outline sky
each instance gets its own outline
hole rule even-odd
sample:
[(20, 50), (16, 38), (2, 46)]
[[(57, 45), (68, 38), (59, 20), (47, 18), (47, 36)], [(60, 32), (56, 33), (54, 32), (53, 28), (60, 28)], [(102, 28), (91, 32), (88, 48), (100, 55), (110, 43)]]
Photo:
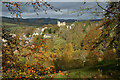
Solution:
[[(36, 11), (40, 14), (39, 15), (35, 15), (37, 14), (35, 13), (33, 7), (30, 5), (25, 6), (21, 6), (22, 10), (23, 10), (22, 17), (22, 18), (26, 18), (24, 19), (29, 18), (50, 18), (65, 19), (73, 19), (82, 20), (91, 19), (95, 19), (93, 18), (100, 19), (104, 17), (101, 15), (96, 17), (92, 14), (89, 13), (89, 10), (88, 12), (86, 11), (85, 10), (83, 15), (80, 15), (81, 10), (80, 8), (81, 6), (83, 10), (84, 8), (89, 7), (94, 7), (90, 10), (95, 12), (95, 8), (97, 8), (99, 12), (105, 12), (99, 7), (95, 5), (97, 5), (96, 2), (88, 2), (85, 4), (82, 3), (84, 2), (48, 2), (52, 5), (50, 6), (55, 6), (53, 7), (58, 8), (63, 12), (55, 12), (54, 10), (48, 9), (47, 10), (47, 14), (44, 14), (46, 13), (42, 10), (40, 10)], [(10, 13), (7, 8), (6, 8), (4, 4), (2, 6), (2, 16), (8, 17), (12, 17)], [(106, 3), (104, 2), (99, 2), (101, 6), (105, 8), (106, 7)], [(15, 17), (15, 16), (16, 15), (12, 16)]]

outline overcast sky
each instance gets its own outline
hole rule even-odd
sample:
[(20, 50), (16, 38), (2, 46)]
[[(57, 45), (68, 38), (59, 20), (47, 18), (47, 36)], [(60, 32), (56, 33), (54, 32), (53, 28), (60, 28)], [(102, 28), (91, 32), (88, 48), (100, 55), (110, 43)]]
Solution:
[[(80, 19), (78, 20), (84, 19), (82, 20), (88, 19), (92, 19), (96, 17), (92, 14), (88, 13), (85, 11), (85, 13), (86, 14), (77, 16), (79, 13), (80, 15), (80, 7), (84, 8), (87, 7), (92, 7), (96, 6), (96, 3), (94, 2), (87, 2), (84, 6), (83, 2), (50, 2), (51, 5), (57, 8), (61, 9), (62, 12), (55, 12), (54, 10), (48, 9), (47, 10), (47, 14), (45, 14), (43, 10), (36, 11), (40, 14), (38, 15), (37, 16), (35, 12), (34, 11), (34, 10), (31, 5), (27, 6), (21, 7), (23, 11), (22, 16), (24, 18), (50, 18), (65, 19)], [(2, 16), (9, 17), (11, 17), (11, 15), (7, 8), (6, 8), (4, 4), (2, 6)], [(104, 6), (105, 8), (106, 4), (105, 2), (101, 2), (100, 4), (103, 8)], [(102, 15), (97, 17), (96, 18), (96, 19), (100, 19), (104, 17)], [(99, 11), (103, 11), (102, 9), (97, 6), (97, 8)], [(73, 12), (75, 11), (75, 13), (71, 13)], [(94, 11), (94, 9), (91, 10)]]

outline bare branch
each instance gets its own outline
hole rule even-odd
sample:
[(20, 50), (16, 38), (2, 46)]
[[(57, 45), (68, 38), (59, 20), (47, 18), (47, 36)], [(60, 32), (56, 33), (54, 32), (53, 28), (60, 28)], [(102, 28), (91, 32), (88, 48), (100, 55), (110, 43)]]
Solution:
[(98, 1), (97, 3), (97, 0), (96, 1), (97, 5), (102, 9), (106, 11), (107, 12), (109, 12), (113, 14), (117, 14), (118, 13), (114, 13), (110, 11), (109, 11), (101, 6), (99, 3)]

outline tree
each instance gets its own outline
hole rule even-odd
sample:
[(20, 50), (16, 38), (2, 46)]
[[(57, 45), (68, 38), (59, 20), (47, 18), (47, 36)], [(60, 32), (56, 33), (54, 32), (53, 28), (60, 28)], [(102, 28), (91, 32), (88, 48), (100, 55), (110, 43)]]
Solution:
[[(73, 59), (72, 55), (73, 51), (72, 44), (70, 42), (68, 45), (67, 43), (64, 49), (63, 54), (61, 58), (62, 59), (60, 63), (62, 63), (61, 66), (62, 69), (65, 70), (69, 69), (73, 67), (71, 64), (72, 59), (73, 61), (72, 57)], [(58, 64), (59, 66), (59, 63)]]
[(67, 63), (72, 59), (72, 55), (73, 51), (72, 44), (70, 43), (67, 45), (66, 46), (64, 49), (63, 56), (63, 61), (67, 62)]
[[(120, 5), (119, 7), (120, 2), (108, 2), (107, 7), (106, 9), (102, 7), (99, 3), (100, 2), (96, 2), (99, 7), (103, 10), (104, 10), (103, 16), (104, 14), (104, 19), (103, 19), (101, 24), (92, 30), (87, 34), (85, 39), (83, 41), (86, 39), (89, 39), (85, 41), (83, 45), (84, 45), (84, 48), (86, 45), (86, 48), (90, 50), (90, 53), (97, 53), (95, 54), (99, 53), (103, 54), (105, 51), (111, 48), (111, 49), (115, 49), (117, 54), (119, 54), (120, 49), (119, 46), (120, 38), (117, 36), (120, 36), (120, 31), (119, 33), (120, 29), (119, 30), (120, 22), (119, 20), (120, 16), (120, 7), (119, 9)], [(93, 33), (95, 32), (95, 34), (91, 34)], [(96, 32), (97, 30), (97, 34)], [(92, 37), (93, 36), (95, 37)], [(85, 44), (86, 43), (88, 44)], [(88, 45), (88, 48), (87, 47)]]
[(109, 40), (109, 45), (105, 46), (105, 48), (114, 48), (118, 51), (116, 52), (118, 55), (120, 50), (119, 43), (120, 45), (119, 41), (120, 43), (120, 38), (117, 36), (120, 36), (120, 31), (119, 33), (120, 29), (119, 26), (120, 28), (120, 4), (119, 6), (120, 2), (112, 2), (108, 3), (107, 8), (108, 9), (105, 9), (99, 5), (98, 1), (97, 4), (100, 8), (101, 8), (106, 11), (104, 15), (105, 17), (104, 16), (105, 20), (104, 19), (103, 24), (98, 27), (103, 27), (104, 26), (102, 33), (102, 34), (98, 39), (97, 43), (95, 43), (96, 45), (93, 47), (97, 47), (97, 44), (103, 43), (101, 42), (107, 43)]
[[(108, 31), (108, 35), (110, 36), (110, 35), (114, 30), (115, 34), (114, 33), (113, 38), (110, 43), (109, 46), (116, 49), (117, 50), (116, 53), (120, 55), (120, 46), (119, 48), (120, 42), (120, 36), (119, 38), (120, 34), (120, 27), (119, 29), (120, 25), (120, 2), (110, 2), (108, 5), (108, 7), (105, 14), (104, 13), (106, 20), (109, 20), (107, 21), (106, 21), (105, 30)], [(112, 22), (111, 24), (109, 23)]]
[[(14, 38), (10, 35), (8, 34), (10, 34), (8, 30), (8, 32), (3, 30), (2, 38), (3, 38), (8, 41), (5, 43), (1, 43), (3, 44), (2, 47), (2, 62), (3, 72), (7, 71), (8, 69), (15, 68), (20, 68), (22, 66), (21, 63), (18, 62), (19, 59), (18, 58), (15, 54), (14, 56), (14, 51), (17, 50), (19, 51), (19, 46), (18, 48), (19, 42), (18, 37), (14, 37)], [(6, 44), (6, 46), (3, 45)]]
[(59, 37), (55, 39), (54, 42), (53, 52), (57, 53), (59, 56), (63, 55), (63, 52), (65, 47), (66, 41), (62, 39)]

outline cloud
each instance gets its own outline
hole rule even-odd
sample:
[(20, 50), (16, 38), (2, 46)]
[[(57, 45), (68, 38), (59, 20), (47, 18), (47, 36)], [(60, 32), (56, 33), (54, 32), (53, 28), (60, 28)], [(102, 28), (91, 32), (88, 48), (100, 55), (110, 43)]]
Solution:
[[(62, 9), (60, 10), (63, 12), (56, 12), (54, 11), (55, 10), (47, 9), (47, 13), (46, 15), (42, 9), (36, 12), (40, 13), (38, 14), (40, 15), (36, 15), (36, 13), (34, 11), (33, 7), (31, 5), (27, 6), (22, 6), (23, 14), (22, 12), (22, 17), (25, 18), (49, 18), (47, 17), (52, 18), (57, 18), (61, 19), (59, 18), (66, 19), (90, 19), (94, 17), (94, 16), (88, 13), (85, 14), (81, 16), (78, 16), (76, 15), (80, 13), (78, 12), (73, 13), (75, 14), (70, 13), (73, 11), (80, 10), (80, 6), (83, 8), (88, 7), (86, 6), (91, 7), (96, 5), (96, 3), (94, 2), (89, 2), (84, 5), (83, 2), (50, 2), (50, 4), (56, 8)], [(8, 10), (3, 3), (2, 8), (2, 16), (10, 17), (11, 15)], [(105, 7), (105, 3), (99, 3), (104, 7)], [(102, 16), (98, 16), (100, 17), (96, 17), (98, 18), (102, 18)], [(99, 8), (98, 6), (98, 10), (102, 10)], [(23, 4), (25, 4), (24, 2)]]
[[(17, 2), (34, 2), (39, 1), (52, 2), (95, 2), (96, 0), (13, 0), (12, 1)], [(110, 0), (98, 0), (96, 1), (101, 2), (107, 2), (112, 0)], [(9, 2), (12, 0), (1, 0), (3, 2)], [(111, 1), (113, 2), (119, 2), (119, 0), (113, 0)]]

